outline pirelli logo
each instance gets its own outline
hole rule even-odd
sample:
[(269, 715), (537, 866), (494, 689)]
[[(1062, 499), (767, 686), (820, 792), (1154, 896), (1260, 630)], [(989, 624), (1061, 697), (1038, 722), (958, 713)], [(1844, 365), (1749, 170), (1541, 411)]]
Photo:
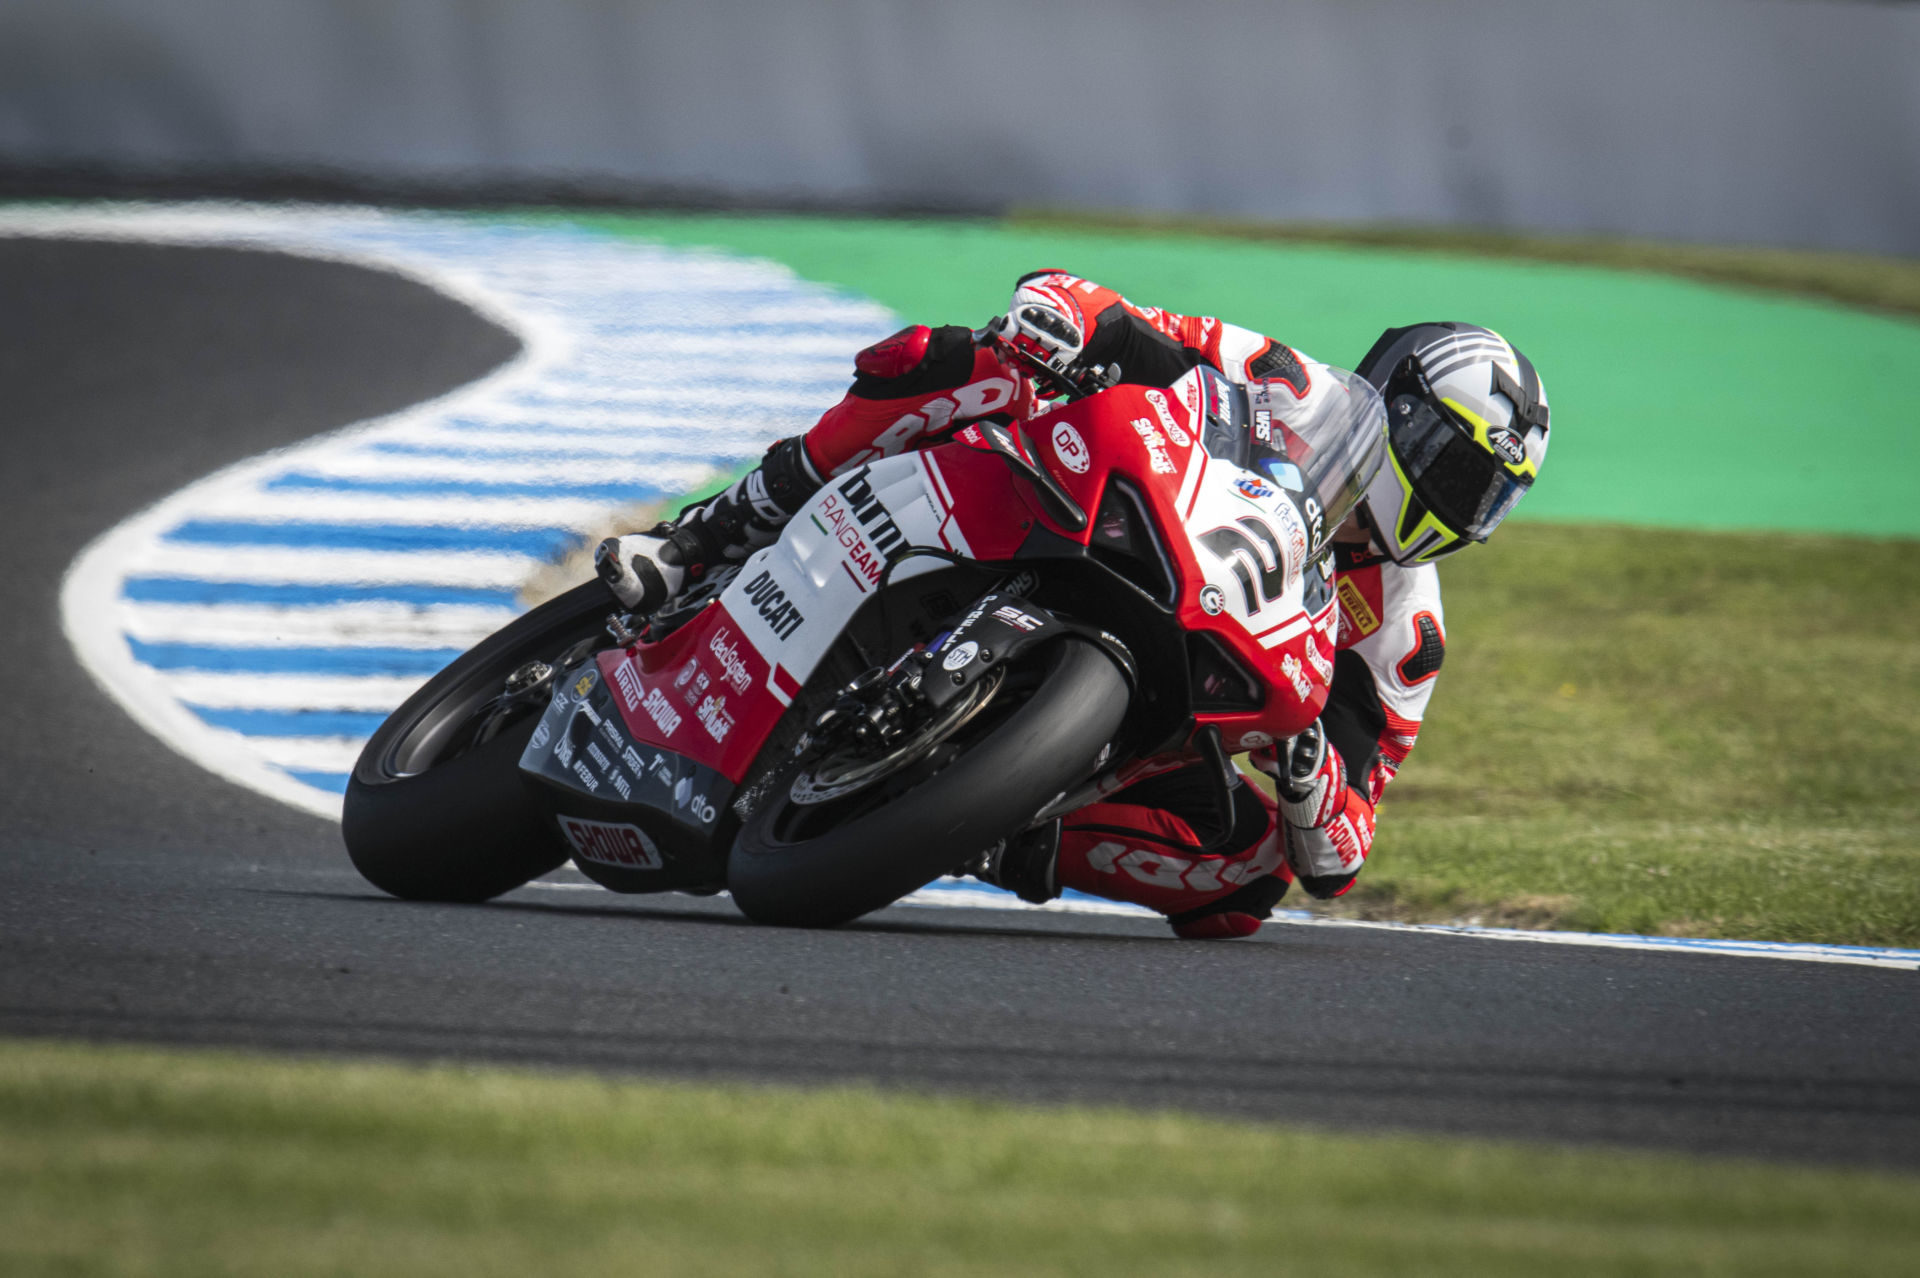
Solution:
[(1380, 619), (1369, 606), (1361, 591), (1349, 577), (1342, 576), (1338, 580), (1336, 590), (1343, 607), (1359, 635), (1365, 637), (1375, 632), (1380, 626)]

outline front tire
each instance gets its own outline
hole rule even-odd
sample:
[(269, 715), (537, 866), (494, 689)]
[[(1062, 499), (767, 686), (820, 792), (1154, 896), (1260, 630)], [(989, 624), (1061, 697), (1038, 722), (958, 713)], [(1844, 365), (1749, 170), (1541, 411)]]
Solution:
[(1127, 683), (1115, 663), (1096, 646), (1068, 637), (1049, 647), (1051, 663), (1039, 688), (949, 764), (843, 824), (807, 838), (790, 833), (800, 823), (788, 786), (793, 769), (785, 771), (737, 837), (729, 862), (728, 885), (737, 906), (755, 922), (804, 927), (834, 927), (891, 903), (921, 887), (1022, 826), (1066, 789), (1084, 779), (1119, 727), (1128, 705)]
[(480, 744), (465, 744), (461, 733), (501, 692), (508, 675), (532, 659), (555, 661), (562, 651), (598, 633), (612, 607), (603, 585), (596, 581), (579, 586), (520, 617), (451, 663), (391, 714), (364, 747), (350, 779), (344, 802), (342, 833), (353, 864), (371, 884), (403, 900), (479, 902), (498, 896), (558, 867), (570, 856), (534, 787), (521, 774), (517, 764), (545, 706), (535, 706)]

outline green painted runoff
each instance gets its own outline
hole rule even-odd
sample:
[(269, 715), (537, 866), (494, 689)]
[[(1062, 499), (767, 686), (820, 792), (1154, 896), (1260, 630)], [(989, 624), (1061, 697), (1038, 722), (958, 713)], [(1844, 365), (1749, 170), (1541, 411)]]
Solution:
[(1398, 250), (1248, 242), (1189, 235), (1061, 230), (974, 222), (717, 215), (570, 216), (574, 224), (681, 246), (704, 246), (783, 262), (804, 278), (870, 296), (915, 322), (979, 324), (1003, 307), (1015, 276), (1038, 266), (1072, 269), (1144, 303), (1224, 318), (1272, 334), (1327, 362), (1351, 367), (1384, 327), (1434, 319), (1463, 319), (1496, 328), (1527, 351), (1547, 381), (1555, 425), (1550, 466), (1515, 518), (1616, 522), (1702, 529), (1771, 529), (1920, 537), (1920, 437), (1908, 399), (1920, 356), (1920, 322), (1829, 304), (1646, 273)]

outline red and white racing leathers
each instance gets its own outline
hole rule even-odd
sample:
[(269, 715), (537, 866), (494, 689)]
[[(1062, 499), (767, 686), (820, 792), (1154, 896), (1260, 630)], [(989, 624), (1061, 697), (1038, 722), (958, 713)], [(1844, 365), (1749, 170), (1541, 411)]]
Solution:
[[(1198, 766), (1172, 767), (1065, 818), (1057, 866), (1060, 886), (1150, 907), (1167, 915), (1181, 936), (1199, 939), (1250, 935), (1296, 878), (1316, 897), (1346, 892), (1368, 855), (1381, 794), (1411, 750), (1444, 653), (1444, 625), (1435, 566), (1402, 567), (1360, 548), (1339, 546), (1335, 581), (1340, 623), (1334, 674), (1322, 721), (1347, 782), (1295, 825), (1254, 785), (1238, 787), (1233, 835), (1219, 855), (1199, 853), (1219, 831), (1212, 779)], [(851, 391), (804, 436), (807, 456), (823, 476), (938, 441), (966, 422), (997, 413), (1023, 419), (1045, 409), (1028, 376), (965, 328), (913, 326), (858, 354)], [(1085, 360), (1119, 367), (1125, 383), (1166, 387), (1202, 362), (1238, 381), (1279, 380), (1306, 395), (1318, 364), (1279, 342), (1235, 325), (1135, 305), (1111, 290), (1060, 271), (1023, 276), (1073, 298), (1086, 320)]]

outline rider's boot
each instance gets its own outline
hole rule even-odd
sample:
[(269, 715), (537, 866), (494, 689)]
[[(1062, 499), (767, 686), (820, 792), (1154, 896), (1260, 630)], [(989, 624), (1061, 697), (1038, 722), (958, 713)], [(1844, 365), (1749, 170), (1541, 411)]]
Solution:
[(1021, 899), (1038, 905), (1060, 897), (1057, 868), (1062, 822), (1057, 818), (1036, 828), (1002, 840), (967, 863), (962, 869), (981, 881), (1013, 892)]
[(808, 456), (802, 435), (775, 442), (757, 467), (717, 495), (684, 508), (676, 520), (659, 524), (645, 532), (605, 539), (595, 551), (595, 570), (624, 607), (643, 617), (670, 602), (716, 567), (743, 561), (750, 553), (773, 543), (785, 525), (825, 482)]

